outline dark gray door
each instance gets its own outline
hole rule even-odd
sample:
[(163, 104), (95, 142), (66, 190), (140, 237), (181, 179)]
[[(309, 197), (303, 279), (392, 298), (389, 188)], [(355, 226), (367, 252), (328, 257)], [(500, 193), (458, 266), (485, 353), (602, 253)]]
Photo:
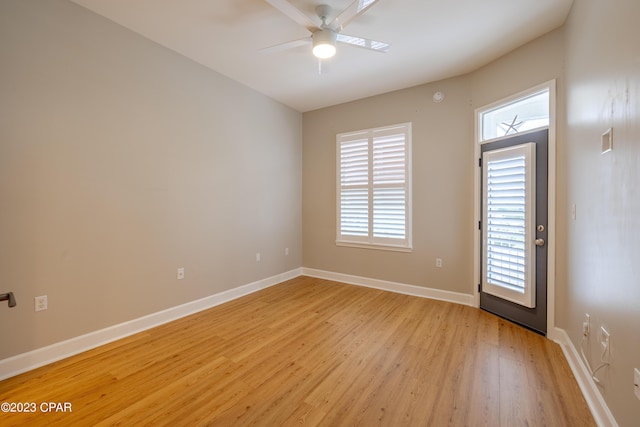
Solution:
[(547, 200), (548, 178), (548, 129), (513, 136), (482, 145), (482, 184), (481, 259), (480, 307), (488, 311), (543, 334), (547, 332), (547, 223), (548, 215)]

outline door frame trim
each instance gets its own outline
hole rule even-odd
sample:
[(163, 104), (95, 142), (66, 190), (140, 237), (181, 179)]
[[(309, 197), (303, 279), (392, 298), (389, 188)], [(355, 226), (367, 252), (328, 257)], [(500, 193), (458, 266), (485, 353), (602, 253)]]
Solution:
[[(480, 142), (478, 115), (482, 111), (511, 102), (546, 88), (549, 90), (549, 123), (548, 146), (548, 219), (547, 228), (548, 232), (547, 255), (547, 337), (552, 340), (556, 340), (555, 312), (556, 241), (556, 187), (557, 183), (556, 174), (556, 134), (557, 130), (556, 99), (556, 80), (553, 79), (510, 96), (479, 107), (474, 110), (474, 156), (473, 160), (474, 174), (474, 212), (475, 224), (479, 224), (482, 219), (482, 215), (480, 199), (481, 195), (481, 169), (478, 162), (481, 157), (481, 144), (495, 141), (500, 139), (493, 139), (488, 141)], [(480, 306), (480, 294), (477, 286), (481, 283), (481, 234), (479, 227), (474, 226), (474, 270), (473, 299), (475, 308)]]

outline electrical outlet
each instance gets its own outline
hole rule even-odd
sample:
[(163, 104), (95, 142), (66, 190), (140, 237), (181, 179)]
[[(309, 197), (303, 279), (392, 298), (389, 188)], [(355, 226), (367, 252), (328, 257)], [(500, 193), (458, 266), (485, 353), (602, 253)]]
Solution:
[(583, 334), (584, 336), (588, 336), (590, 333), (590, 316), (587, 312), (585, 315), (585, 320), (583, 323)]
[(178, 268), (177, 271), (177, 279), (179, 280), (184, 279), (185, 275), (185, 269), (183, 268)]
[(443, 262), (441, 258), (436, 258), (436, 267), (438, 268), (442, 268), (443, 264)]
[(608, 352), (610, 349), (610, 335), (606, 329), (602, 326), (600, 328), (600, 341), (603, 352)]
[(35, 297), (35, 312), (40, 311), (47, 310), (48, 308), (48, 300), (47, 295), (42, 295), (44, 296), (39, 296)]
[(637, 367), (634, 370), (634, 391), (635, 395), (639, 400), (640, 398), (640, 371)]

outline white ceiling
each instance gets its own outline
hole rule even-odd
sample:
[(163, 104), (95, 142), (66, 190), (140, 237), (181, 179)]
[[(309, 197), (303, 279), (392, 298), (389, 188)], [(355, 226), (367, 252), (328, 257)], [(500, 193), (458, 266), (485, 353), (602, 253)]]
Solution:
[[(307, 111), (467, 73), (562, 25), (574, 0), (381, 0), (349, 24), (344, 33), (386, 42), (393, 45), (388, 53), (380, 53), (342, 44), (338, 44), (338, 54), (329, 61), (329, 73), (319, 74), (317, 60), (313, 57), (309, 46), (302, 46), (289, 50), (267, 54), (259, 53), (260, 49), (309, 35), (308, 31), (262, 0), (71, 0), (193, 60), (271, 97), (301, 112)], [(316, 4), (329, 4), (337, 14), (354, 0), (289, 0), (292, 4), (313, 17)]]

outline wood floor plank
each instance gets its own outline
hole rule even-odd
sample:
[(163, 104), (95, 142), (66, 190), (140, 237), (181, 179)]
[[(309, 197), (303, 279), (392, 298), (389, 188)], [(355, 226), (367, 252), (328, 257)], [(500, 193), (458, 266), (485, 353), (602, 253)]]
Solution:
[(287, 426), (292, 425), (319, 426), (353, 425), (372, 426), (511, 426), (526, 425), (591, 426), (595, 424), (559, 346), (543, 337), (483, 311), (470, 307), (302, 276), (270, 288), (1, 382), (0, 402), (71, 402), (72, 413), (0, 413), (0, 425), (137, 425)]

